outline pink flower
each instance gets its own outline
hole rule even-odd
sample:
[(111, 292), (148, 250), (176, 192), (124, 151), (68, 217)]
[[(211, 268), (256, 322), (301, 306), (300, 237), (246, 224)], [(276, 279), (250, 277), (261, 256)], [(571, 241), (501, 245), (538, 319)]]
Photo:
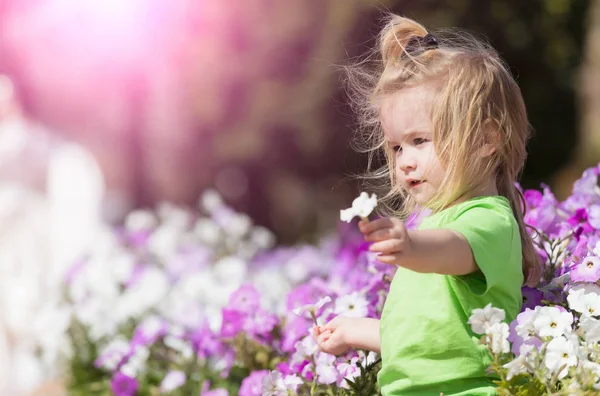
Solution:
[(246, 378), (242, 382), (239, 392), (239, 396), (262, 396), (262, 381), (265, 376), (269, 374), (269, 370), (261, 370), (259, 371), (254, 371)]
[(597, 282), (600, 277), (600, 259), (596, 257), (592, 256), (587, 256), (578, 264), (570, 271), (571, 281), (576, 282), (589, 282), (593, 283)]

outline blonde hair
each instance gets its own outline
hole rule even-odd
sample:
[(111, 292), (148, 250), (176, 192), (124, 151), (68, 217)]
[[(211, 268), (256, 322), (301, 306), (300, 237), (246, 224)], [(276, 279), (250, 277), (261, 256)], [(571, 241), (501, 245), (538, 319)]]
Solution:
[[(387, 146), (380, 122), (381, 99), (402, 89), (431, 82), (439, 83), (439, 90), (432, 108), (433, 140), (438, 157), (445, 170), (444, 178), (438, 191), (427, 206), (435, 212), (441, 210), (468, 192), (482, 186), (492, 176), (495, 180), (498, 193), (508, 199), (519, 227), (523, 253), (523, 271), (527, 284), (532, 286), (538, 284), (541, 272), (540, 261), (523, 219), (524, 203), (522, 195), (515, 185), (526, 160), (526, 145), (531, 133), (521, 92), (507, 67), (493, 48), (469, 34), (461, 31), (435, 32), (435, 46), (423, 47), (423, 39), (429, 32), (420, 24), (408, 18), (391, 15), (381, 32), (376, 50), (357, 64), (346, 68), (347, 83), (352, 106), (358, 115), (358, 139), (355, 147), (360, 151), (368, 154), (367, 173), (363, 176), (368, 188), (379, 193), (384, 212), (405, 218), (417, 208), (416, 203), (396, 181), (395, 153)], [(472, 155), (484, 150), (492, 143), (496, 150), (490, 155)], [(415, 42), (421, 47), (414, 50)]]

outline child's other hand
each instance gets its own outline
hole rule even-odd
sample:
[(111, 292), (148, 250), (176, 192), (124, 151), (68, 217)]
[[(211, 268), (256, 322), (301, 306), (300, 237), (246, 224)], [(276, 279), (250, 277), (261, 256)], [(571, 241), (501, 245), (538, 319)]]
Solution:
[(370, 251), (379, 253), (377, 260), (381, 262), (389, 264), (400, 265), (403, 256), (410, 252), (411, 246), (411, 239), (403, 221), (396, 218), (382, 218), (369, 222), (359, 221), (359, 229), (364, 235), (365, 242), (374, 242), (369, 248)]
[(338, 316), (323, 326), (313, 326), (313, 332), (314, 336), (321, 351), (334, 355), (341, 355), (346, 353), (351, 347), (347, 341), (347, 334), (350, 330), (354, 319), (345, 317)]

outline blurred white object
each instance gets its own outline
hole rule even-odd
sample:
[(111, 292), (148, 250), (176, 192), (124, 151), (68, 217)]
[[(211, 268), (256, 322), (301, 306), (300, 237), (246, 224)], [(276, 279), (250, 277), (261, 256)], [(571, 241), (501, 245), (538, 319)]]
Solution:
[(377, 205), (377, 199), (376, 194), (372, 194), (370, 198), (366, 192), (361, 192), (360, 196), (353, 200), (351, 208), (345, 209), (340, 211), (340, 218), (342, 221), (349, 222), (356, 216), (360, 217), (362, 219), (366, 219), (371, 213)]
[[(24, 118), (13, 96), (13, 87), (9, 79), (0, 75), (0, 395), (23, 395), (31, 392), (43, 382), (57, 375), (55, 357), (66, 347), (61, 338), (72, 314), (59, 304), (63, 294), (62, 283), (67, 269), (87, 248), (102, 227), (101, 208), (104, 192), (104, 182), (100, 168), (90, 153), (77, 145), (60, 141), (46, 130)], [(41, 358), (35, 353), (38, 348), (42, 350)]]

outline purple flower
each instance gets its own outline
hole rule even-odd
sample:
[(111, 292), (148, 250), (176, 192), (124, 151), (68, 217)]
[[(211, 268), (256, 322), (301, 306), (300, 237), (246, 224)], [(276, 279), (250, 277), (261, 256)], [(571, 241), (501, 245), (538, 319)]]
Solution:
[(239, 392), (239, 396), (262, 396), (262, 380), (265, 376), (269, 374), (269, 370), (261, 370), (259, 371), (254, 371), (246, 378), (242, 382)]
[(531, 189), (530, 190), (526, 190), (523, 194), (526, 202), (527, 207), (531, 209), (536, 207), (540, 205), (542, 201), (543, 197), (542, 193), (540, 191)]
[(315, 290), (313, 286), (307, 283), (308, 284), (302, 284), (295, 288), (295, 289), (288, 293), (287, 297), (287, 301), (286, 305), (288, 310), (290, 311), (299, 306), (305, 305), (317, 300), (322, 296)]
[(519, 314), (516, 319), (512, 321), (509, 327), (509, 332), (508, 341), (512, 342), (512, 347), (511, 351), (516, 355), (520, 355), (520, 349), (523, 344), (528, 344), (535, 345), (537, 349), (541, 346), (542, 342), (540, 339), (533, 335), (535, 331), (534, 326), (534, 321), (537, 316), (539, 308), (535, 310), (527, 309)]
[(556, 219), (556, 210), (555, 206), (549, 205), (542, 205), (527, 212), (524, 217), (525, 222), (529, 225), (534, 227), (542, 232), (546, 232), (550, 230), (552, 225)]
[(127, 242), (135, 248), (140, 248), (145, 247), (149, 239), (152, 234), (152, 231), (146, 230), (139, 230), (137, 231), (128, 232), (124, 231), (124, 235), (127, 240)]
[(290, 366), (288, 362), (281, 362), (276, 365), (276, 370), (284, 375), (288, 375), (293, 373), (293, 371)]
[(230, 338), (234, 337), (242, 330), (244, 321), (245, 319), (244, 314), (236, 310), (228, 309), (226, 308), (222, 310), (222, 322), (220, 336), (226, 338)]
[(598, 181), (598, 177), (600, 173), (600, 164), (598, 166), (586, 169), (583, 173), (581, 178), (574, 182), (573, 189), (572, 191), (574, 195), (593, 196), (597, 195), (596, 191)]
[(593, 228), (589, 225), (588, 220), (588, 214), (586, 208), (580, 208), (575, 211), (574, 215), (570, 217), (567, 221), (573, 228), (577, 226), (582, 228), (584, 232), (588, 233), (593, 231)]
[(217, 335), (212, 332), (208, 324), (204, 323), (203, 325), (189, 333), (188, 337), (198, 355), (198, 357), (203, 359), (213, 355), (218, 354), (222, 346)]
[(523, 312), (526, 308), (533, 309), (537, 306), (542, 304), (543, 294), (540, 290), (526, 286), (522, 288), (523, 304), (522, 308)]
[(587, 256), (578, 264), (571, 270), (570, 275), (571, 281), (576, 282), (589, 282), (593, 283), (597, 282), (600, 277), (600, 259), (596, 257), (592, 256)]
[(283, 351), (288, 352), (294, 352), (296, 342), (305, 337), (309, 332), (309, 326), (307, 322), (304, 318), (293, 316), (286, 323), (283, 334), (281, 347)]
[(251, 316), (248, 316), (244, 322), (243, 328), (245, 332), (251, 335), (266, 335), (272, 331), (279, 322), (278, 316), (272, 314), (265, 310), (260, 309)]
[(120, 372), (116, 372), (111, 381), (111, 388), (115, 396), (130, 396), (135, 395), (138, 388), (138, 384), (137, 380), (126, 375)]
[(246, 312), (250, 312), (254, 311), (258, 309), (260, 305), (260, 294), (253, 285), (249, 284), (244, 284), (237, 289), (234, 293), (232, 293), (229, 299), (229, 307), (236, 310)]
[(588, 214), (588, 222), (590, 226), (597, 230), (600, 230), (600, 204), (596, 204), (598, 205), (593, 205), (589, 207)]

